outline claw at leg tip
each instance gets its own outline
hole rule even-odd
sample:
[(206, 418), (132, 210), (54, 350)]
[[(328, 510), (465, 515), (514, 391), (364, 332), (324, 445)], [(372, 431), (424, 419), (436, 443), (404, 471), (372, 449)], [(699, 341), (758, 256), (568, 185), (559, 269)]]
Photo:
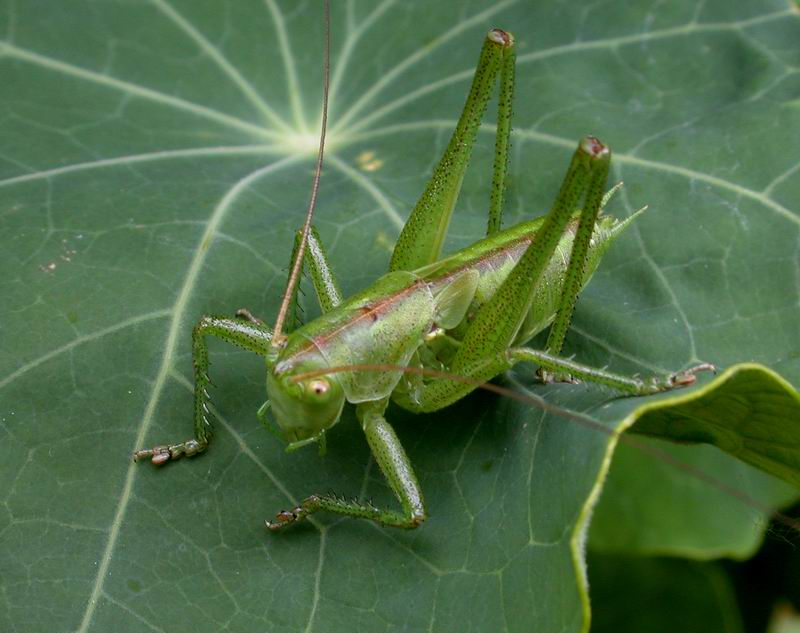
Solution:
[(716, 366), (710, 363), (702, 363), (676, 374), (672, 378), (672, 382), (673, 386), (678, 387), (688, 386), (694, 384), (697, 379), (696, 373), (703, 371), (709, 371), (716, 373), (717, 369)]
[(688, 370), (693, 372), (706, 371), (710, 371), (716, 374), (717, 372), (717, 368), (714, 364), (710, 363), (702, 363)]
[(687, 373), (683, 373), (675, 376), (672, 383), (676, 386), (688, 386), (694, 384), (696, 380), (696, 376), (693, 374)]
[(288, 524), (296, 520), (296, 516), (291, 512), (286, 511), (282, 511), (277, 514), (274, 521), (265, 520), (265, 525), (267, 529), (274, 532), (279, 530)]

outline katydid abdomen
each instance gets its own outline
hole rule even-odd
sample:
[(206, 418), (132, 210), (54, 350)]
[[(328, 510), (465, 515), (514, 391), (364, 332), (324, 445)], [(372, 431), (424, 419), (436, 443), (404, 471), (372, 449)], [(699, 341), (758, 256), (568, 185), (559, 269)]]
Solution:
[[(538, 218), (510, 228), (480, 241), (428, 267), (415, 271), (428, 281), (435, 295), (445, 285), (464, 271), (475, 270), (478, 274), (478, 282), (468, 310), (456, 327), (446, 328), (448, 335), (459, 340), (479, 308), (491, 298), (515, 266), (531, 242), (544, 218)], [(534, 290), (533, 301), (514, 340), (515, 345), (524, 343), (547, 327), (556, 314), (577, 226), (577, 217), (569, 224)], [(636, 216), (620, 221), (607, 215), (596, 224), (592, 237), (582, 285), (587, 283), (599, 264), (602, 257), (613, 242)]]

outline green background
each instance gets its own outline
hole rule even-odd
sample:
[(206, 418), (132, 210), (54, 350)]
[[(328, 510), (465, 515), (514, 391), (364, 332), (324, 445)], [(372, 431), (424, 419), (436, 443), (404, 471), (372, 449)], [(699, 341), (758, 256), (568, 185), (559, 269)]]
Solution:
[[(5, 2), (0, 9), (0, 631), (316, 631), (582, 631), (589, 625), (581, 542), (613, 450), (609, 436), (519, 402), (480, 392), (436, 416), (390, 414), (424, 487), (431, 519), (413, 534), (327, 517), (277, 536), (265, 532), (262, 520), (315, 491), (391, 499), (350, 413), (329, 437), (329, 455), (322, 460), (311, 450), (289, 455), (254, 420), (264, 396), (263, 361), (216, 344), (211, 351), (218, 433), (208, 455), (159, 470), (129, 461), (133, 449), (187, 438), (191, 428), (190, 327), (204, 313), (228, 314), (243, 306), (272, 322), (284, 283), (291, 242), (307, 202), (321, 98), (322, 11), (320, 4), (245, 0)], [(800, 234), (797, 135), (800, 128), (800, 24), (797, 7), (784, 0), (692, 2), (334, 2), (330, 134), (316, 223), (346, 294), (362, 289), (386, 269), (392, 244), (454, 127), (486, 29), (508, 27), (517, 37), (519, 63), (506, 225), (542, 213), (551, 204), (578, 138), (593, 132), (615, 151), (613, 177), (627, 183), (607, 211), (622, 217), (647, 204), (650, 208), (612, 248), (580, 301), (566, 347), (582, 361), (628, 372), (668, 372), (702, 360), (726, 367), (755, 360), (800, 385)], [(648, 571), (649, 559), (619, 566), (613, 557), (642, 553), (746, 557), (758, 546), (766, 520), (761, 512), (627, 447), (598, 508), (589, 542), (598, 557), (593, 607), (599, 627), (615, 601), (636, 602), (629, 588), (645, 591), (641, 579), (692, 577), (696, 563), (669, 562), (667, 571)], [(630, 425), (647, 399), (622, 399), (596, 386), (535, 386), (529, 368), (505, 377), (505, 383), (614, 429)], [(448, 238), (447, 251), (471, 243), (484, 233), (494, 141), (490, 107)], [(685, 459), (769, 506), (787, 503), (797, 492), (707, 447)], [(770, 421), (788, 434), (785, 469), (797, 472), (796, 397), (772, 375), (756, 370), (751, 383), (775, 393)], [(755, 406), (736, 386), (737, 370), (675, 398), (720, 398)], [(715, 584), (725, 618), (704, 630), (741, 631), (731, 591)], [(677, 595), (658, 604), (697, 623), (706, 621)], [(306, 289), (305, 310), (316, 315), (312, 292)], [(645, 413), (656, 423), (667, 409)]]

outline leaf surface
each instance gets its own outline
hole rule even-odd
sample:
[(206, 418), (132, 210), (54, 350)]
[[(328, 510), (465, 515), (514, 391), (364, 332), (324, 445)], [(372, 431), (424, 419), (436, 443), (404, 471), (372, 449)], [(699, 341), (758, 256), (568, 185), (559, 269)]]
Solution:
[[(799, 393), (774, 373), (757, 365), (743, 364), (731, 367), (710, 384), (687, 393), (675, 393), (637, 408), (623, 423), (623, 428), (655, 438), (687, 443), (683, 446), (628, 437), (617, 450), (600, 502), (593, 515), (590, 545), (594, 550), (679, 555), (706, 560), (723, 556), (746, 558), (753, 554), (762, 540), (767, 510), (789, 504), (797, 495), (800, 405)], [(707, 444), (699, 450), (696, 443)]]
[[(405, 533), (328, 517), (278, 536), (265, 533), (262, 520), (313, 492), (333, 491), (392, 502), (351, 414), (331, 434), (325, 460), (311, 451), (288, 455), (254, 420), (264, 395), (263, 361), (216, 344), (211, 350), (218, 433), (207, 455), (159, 470), (129, 462), (133, 449), (187, 438), (191, 429), (190, 327), (204, 313), (229, 314), (244, 306), (270, 323), (278, 307), (294, 231), (300, 225), (310, 185), (321, 91), (321, 8), (314, 3), (255, 1), (76, 2), (1, 2), (0, 257), (0, 629), (34, 631), (524, 631), (573, 632), (589, 626), (581, 543), (612, 452), (611, 436), (482, 392), (434, 416), (391, 414), (425, 491), (431, 518), (420, 531)], [(626, 372), (669, 372), (703, 360), (726, 368), (740, 362), (764, 363), (795, 385), (800, 383), (799, 231), (800, 168), (787, 142), (800, 127), (799, 27), (796, 7), (785, 0), (574, 4), (552, 2), (334, 2), (330, 135), (316, 223), (346, 295), (363, 288), (384, 271), (400, 227), (446, 144), (465, 97), (483, 35), (492, 25), (513, 29), (519, 61), (506, 225), (548, 209), (578, 138), (591, 131), (615, 150), (614, 176), (627, 184), (608, 212), (624, 217), (647, 203), (651, 207), (614, 246), (580, 300), (566, 349), (582, 361)], [(506, 379), (545, 400), (615, 430), (650, 399), (623, 399), (588, 385), (533, 386), (525, 368)], [(485, 231), (493, 149), (491, 108), (449, 234), (446, 251), (472, 243)], [(310, 318), (317, 312), (309, 289), (303, 303)]]
[[(603, 605), (597, 609), (592, 624), (592, 633), (610, 633), (616, 631), (647, 631), (651, 633), (666, 633), (679, 630), (687, 633), (713, 631), (723, 633), (742, 633), (747, 630), (736, 603), (736, 591), (722, 565), (667, 558), (648, 558), (594, 555), (589, 557), (590, 579), (594, 597)], [(631, 610), (631, 604), (638, 607)]]

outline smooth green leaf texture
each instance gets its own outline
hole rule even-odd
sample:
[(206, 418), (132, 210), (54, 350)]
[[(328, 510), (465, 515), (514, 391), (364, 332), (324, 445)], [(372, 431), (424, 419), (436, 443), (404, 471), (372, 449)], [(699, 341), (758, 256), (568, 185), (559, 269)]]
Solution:
[(773, 629), (770, 629), (770, 633), (796, 633), (800, 632), (800, 618), (796, 617), (785, 616), (776, 620)]
[(781, 613), (777, 614), (769, 630), (769, 633), (800, 633), (800, 617), (795, 613), (788, 612), (790, 613)]
[(692, 396), (670, 401), (675, 404), (668, 409), (662, 404), (649, 406), (637, 421), (635, 432), (654, 437), (666, 438), (688, 443), (706, 443), (714, 445), (746, 462), (788, 482), (800, 488), (800, 425), (784, 423), (800, 421), (800, 394), (779, 377), (756, 365), (738, 365), (721, 376), (728, 384), (704, 395), (697, 391)]
[(592, 633), (615, 633), (621, 631), (640, 631), (650, 633), (670, 633), (676, 631), (684, 633), (744, 633), (745, 625), (736, 605), (736, 593), (731, 581), (719, 563), (707, 563), (665, 558), (649, 558), (591, 555), (589, 559), (589, 575), (594, 597), (600, 604), (593, 614)]
[[(413, 534), (327, 517), (280, 535), (265, 534), (262, 520), (313, 492), (333, 491), (392, 502), (351, 414), (330, 435), (327, 458), (306, 450), (289, 456), (254, 420), (265, 393), (262, 361), (217, 344), (211, 348), (215, 404), (221, 420), (208, 454), (161, 470), (129, 462), (133, 449), (190, 436), (190, 326), (204, 313), (230, 314), (241, 306), (274, 320), (291, 245), (308, 198), (321, 96), (322, 6), (273, 0), (0, 2), (0, 242), (0, 631), (292, 631), (582, 631), (589, 625), (581, 542), (613, 450), (611, 436), (516, 402), (481, 392), (434, 416), (391, 415), (423, 485), (432, 518)], [(455, 125), (484, 34), (492, 25), (514, 29), (518, 44), (518, 81), (506, 224), (547, 210), (578, 138), (591, 131), (614, 148), (614, 176), (627, 184), (608, 212), (623, 216), (648, 203), (650, 209), (614, 246), (580, 301), (567, 346), (580, 360), (629, 372), (668, 372), (701, 360), (728, 367), (743, 361), (766, 364), (795, 385), (800, 384), (798, 265), (800, 177), (795, 141), (800, 124), (800, 26), (796, 6), (783, 0), (648, 3), (470, 2), (386, 2), (335, 2), (329, 144), (316, 222), (346, 294), (364, 287), (385, 270), (393, 241)], [(527, 367), (507, 379), (539, 397), (615, 430), (648, 399), (622, 399), (590, 385), (533, 386)], [(447, 249), (467, 245), (485, 231), (493, 145), (490, 111), (455, 215)], [(705, 536), (687, 549), (722, 551)], [(757, 490), (768, 505), (778, 500), (771, 484)], [(747, 521), (764, 522), (751, 507)], [(307, 291), (306, 311), (316, 313)]]
[[(595, 550), (680, 555), (704, 559), (726, 556), (746, 559), (760, 546), (764, 519), (758, 519), (753, 507), (780, 507), (797, 497), (798, 461), (800, 452), (800, 394), (772, 372), (755, 365), (735, 365), (708, 386), (640, 406), (623, 424), (634, 432), (688, 443), (709, 442), (702, 450), (631, 438), (617, 449), (601, 500), (593, 515), (589, 546)], [(795, 485), (778, 485), (774, 478), (718, 451), (718, 447)], [(707, 479), (713, 473), (715, 491), (710, 490)], [(664, 453), (667, 459), (661, 461), (652, 459)], [(739, 502), (734, 495), (744, 496), (746, 503)]]

